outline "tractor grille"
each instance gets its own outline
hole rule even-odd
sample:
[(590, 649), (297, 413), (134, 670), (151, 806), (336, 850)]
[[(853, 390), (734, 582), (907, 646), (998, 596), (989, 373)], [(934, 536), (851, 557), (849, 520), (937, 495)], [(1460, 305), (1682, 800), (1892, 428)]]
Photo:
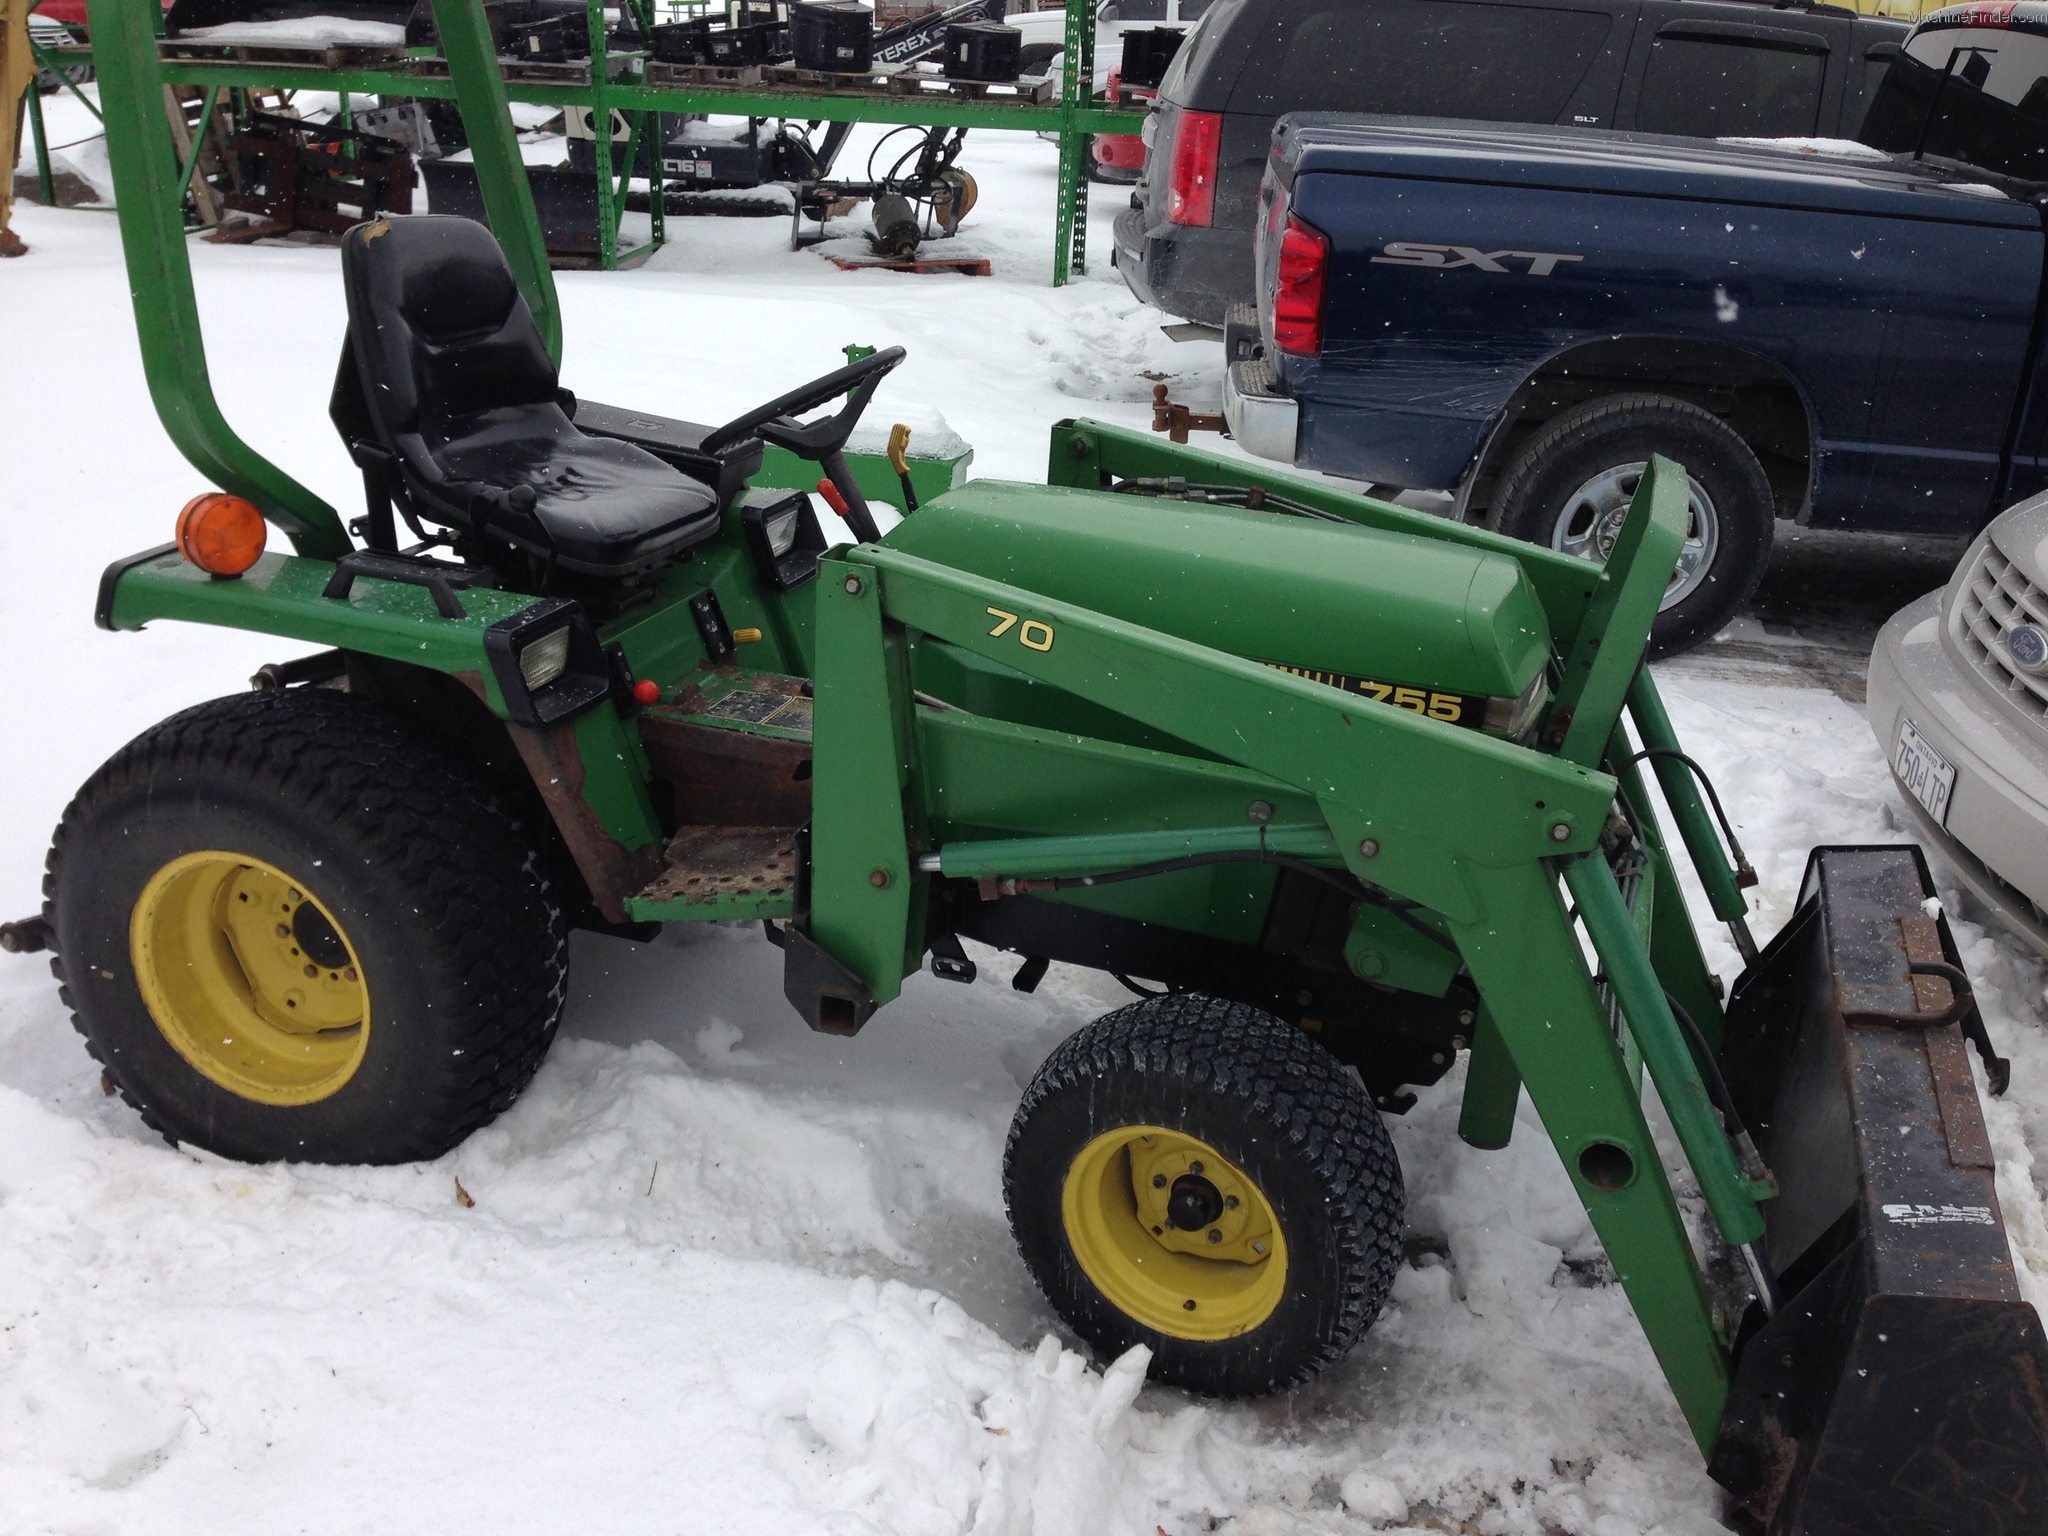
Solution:
[(2035, 585), (1986, 538), (1978, 551), (1950, 620), (1950, 632), (1965, 658), (2027, 718), (2037, 724), (2048, 723), (2048, 677), (2031, 677), (2014, 667), (2004, 639), (2014, 627), (2029, 622), (2048, 629), (2048, 591)]

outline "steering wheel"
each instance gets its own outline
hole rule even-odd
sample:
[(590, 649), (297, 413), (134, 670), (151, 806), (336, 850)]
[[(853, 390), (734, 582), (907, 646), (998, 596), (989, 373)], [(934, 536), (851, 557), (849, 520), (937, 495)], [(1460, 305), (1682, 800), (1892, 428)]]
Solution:
[[(753, 434), (802, 458), (818, 462), (846, 505), (845, 521), (862, 542), (875, 542), (881, 537), (872, 514), (845, 461), (842, 451), (882, 379), (908, 355), (902, 346), (892, 346), (847, 365), (749, 411), (712, 431), (702, 441), (702, 451), (714, 453)], [(851, 397), (837, 414), (808, 424), (794, 418), (850, 391)]]

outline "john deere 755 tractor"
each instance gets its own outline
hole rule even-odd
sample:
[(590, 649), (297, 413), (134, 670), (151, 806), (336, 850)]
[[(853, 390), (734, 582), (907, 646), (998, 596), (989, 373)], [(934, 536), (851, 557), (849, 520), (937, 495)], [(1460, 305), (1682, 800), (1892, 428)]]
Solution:
[[(1683, 470), (1654, 462), (1605, 568), (1083, 419), (1052, 427), (1046, 484), (971, 480), (932, 496), (880, 537), (863, 494), (894, 477), (844, 445), (901, 350), (890, 348), (712, 428), (575, 399), (557, 386), (558, 313), (479, 0), (438, 0), (437, 17), (495, 228), (443, 217), (389, 218), (355, 228), (340, 253), (350, 319), (331, 414), (364, 480), (364, 511), (349, 524), (229, 431), (207, 384), (147, 10), (133, 0), (92, 0), (93, 37), (147, 375), (166, 428), (212, 489), (179, 513), (176, 541), (116, 563), (99, 590), (99, 622), (125, 632), (162, 618), (230, 626), (328, 647), (143, 732), (83, 787), (55, 835), (42, 916), (9, 927), (14, 948), (48, 946), (79, 1027), (110, 1081), (163, 1134), (237, 1159), (383, 1162), (436, 1157), (509, 1106), (539, 1066), (561, 1013), (570, 927), (642, 935), (661, 922), (756, 922), (780, 950), (788, 1000), (817, 1031), (853, 1036), (917, 968), (972, 981), (967, 939), (1021, 955), (1027, 991), (1052, 960), (1099, 968), (1145, 994), (1062, 1043), (1025, 1092), (1005, 1150), (1005, 1195), (1021, 1252), (1060, 1315), (1106, 1356), (1143, 1341), (1158, 1381), (1224, 1396), (1288, 1389), (1339, 1357), (1373, 1324), (1402, 1256), (1403, 1179), (1383, 1122), (1464, 1055), (1463, 1136), (1501, 1147), (1526, 1088), (1716, 1476), (1776, 1532), (2039, 1531), (2048, 1525), (2048, 1347), (2015, 1286), (1968, 1049), (1990, 1050), (1919, 852), (1910, 847), (1816, 849), (1795, 918), (1759, 955), (1744, 923), (1743, 879), (1641, 659), (1687, 520)], [(1749, 963), (1724, 1007), (1673, 873), (1684, 856)], [(1713, 1223), (1696, 1252), (1644, 1113), (1645, 1069)], [(806, 485), (823, 482), (860, 542), (827, 548)]]

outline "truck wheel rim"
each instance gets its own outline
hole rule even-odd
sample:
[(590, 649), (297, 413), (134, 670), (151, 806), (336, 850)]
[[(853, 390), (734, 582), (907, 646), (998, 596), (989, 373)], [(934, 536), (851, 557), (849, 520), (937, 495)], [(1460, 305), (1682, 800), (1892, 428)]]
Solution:
[(1272, 1314), (1286, 1291), (1288, 1256), (1283, 1231), (1270, 1203), (1250, 1176), (1201, 1140), (1160, 1126), (1120, 1127), (1090, 1140), (1070, 1165), (1063, 1189), (1062, 1216), (1068, 1241), (1081, 1268), (1113, 1306), (1146, 1328), (1177, 1339), (1218, 1342), (1258, 1327)]
[(131, 913), (130, 950), (139, 990), (156, 1026), (184, 1060), (210, 1081), (245, 1099), (273, 1106), (307, 1105), (334, 1094), (351, 1078), (363, 1059), (370, 1030), (369, 992), (354, 948), (333, 916), (301, 880), (262, 860), (243, 854), (208, 849), (166, 863), (147, 882)]
[[(1553, 531), (1552, 544), (1559, 551), (1600, 564), (1607, 560), (1648, 462), (1644, 461), (1612, 466), (1589, 479), (1564, 502)], [(1688, 475), (1688, 520), (1685, 538), (1670, 582), (1660, 604), (1660, 611), (1668, 610), (1696, 591), (1706, 578), (1719, 547), (1718, 515), (1712, 498), (1698, 480)]]

